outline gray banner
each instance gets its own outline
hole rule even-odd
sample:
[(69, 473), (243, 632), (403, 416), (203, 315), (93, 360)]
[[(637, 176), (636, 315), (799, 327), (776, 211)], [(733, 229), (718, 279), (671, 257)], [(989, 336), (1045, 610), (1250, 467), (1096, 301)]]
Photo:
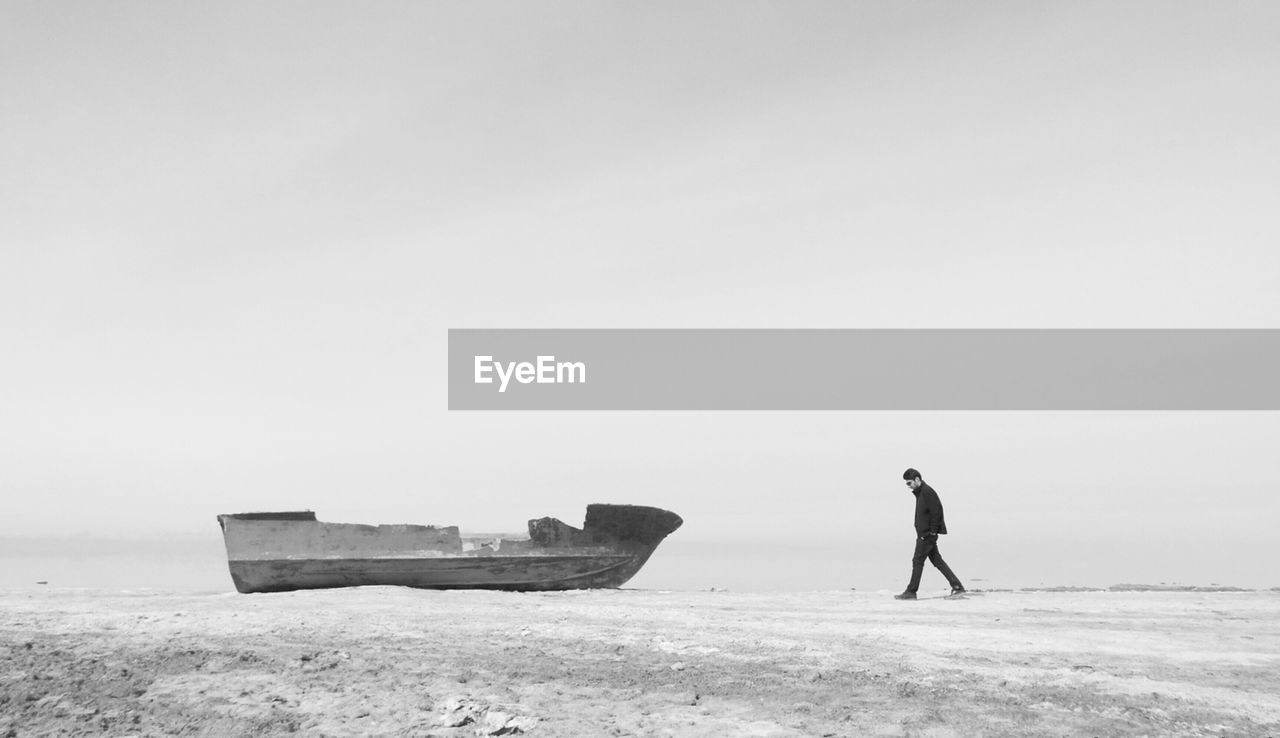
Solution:
[(763, 329), (450, 329), (449, 334), (449, 409), (456, 410), (1280, 410), (1280, 329), (1123, 330)]

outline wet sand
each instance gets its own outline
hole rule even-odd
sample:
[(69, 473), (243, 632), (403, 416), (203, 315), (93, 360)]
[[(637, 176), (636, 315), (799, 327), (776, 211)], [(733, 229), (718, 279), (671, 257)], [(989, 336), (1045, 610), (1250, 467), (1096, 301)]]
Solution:
[(1076, 736), (1280, 736), (1280, 592), (1212, 593), (1124, 592), (990, 592), (959, 600), (894, 601), (888, 592), (777, 593), (614, 591), (527, 594), (365, 588), (263, 595), (37, 590), (0, 594), (0, 735), (202, 735), (609, 736)]

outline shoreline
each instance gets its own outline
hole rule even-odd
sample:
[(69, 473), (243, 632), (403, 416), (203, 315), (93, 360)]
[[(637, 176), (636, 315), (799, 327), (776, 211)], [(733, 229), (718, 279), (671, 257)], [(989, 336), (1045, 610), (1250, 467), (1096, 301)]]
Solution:
[[(0, 597), (35, 592), (69, 592), (92, 593), (104, 595), (135, 593), (186, 595), (238, 594), (242, 596), (289, 593), (386, 589), (403, 589), (430, 592), (492, 591), (513, 594), (531, 594), (535, 591), (503, 590), (430, 589), (396, 585), (367, 585), (307, 590), (302, 589), (271, 593), (238, 593), (229, 580), (225, 588), (203, 587), (187, 589), (169, 586), (76, 586), (37, 581), (25, 586), (0, 587)], [(1280, 586), (1266, 587), (1246, 587), (1216, 584), (1202, 585), (1119, 583), (1106, 586), (1074, 585), (1052, 585), (1009, 587), (971, 587), (966, 590), (969, 594), (1070, 593), (1100, 593), (1104, 592), (1127, 593), (1145, 592), (1166, 593), (1261, 593), (1280, 592)], [(677, 588), (633, 587), (624, 585), (620, 587), (577, 590), (548, 590), (542, 594), (613, 591), (668, 593), (730, 593), (766, 596), (781, 595), (843, 593), (874, 594), (894, 594), (901, 590), (893, 588), (822, 588), (789, 590), (771, 589), (754, 590), (725, 587)], [(936, 591), (946, 591), (946, 586), (939, 586)]]

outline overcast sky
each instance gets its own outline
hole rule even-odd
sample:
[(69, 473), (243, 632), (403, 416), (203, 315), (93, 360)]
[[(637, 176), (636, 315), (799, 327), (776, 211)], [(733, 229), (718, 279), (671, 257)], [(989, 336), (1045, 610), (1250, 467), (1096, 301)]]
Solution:
[(954, 541), (976, 558), (985, 543), (1093, 541), (1149, 562), (1170, 556), (1217, 562), (1224, 580), (1279, 585), (1258, 555), (1275, 528), (1277, 413), (447, 413), (446, 329), (475, 327), (1280, 327), (1280, 8), (1272, 3), (406, 2), (0, 3), (0, 435), (0, 536), (216, 534), (215, 513), (311, 507), (326, 521), (453, 523), (470, 529), (521, 529), (526, 518), (552, 514), (577, 524), (588, 501), (648, 502), (681, 512), (688, 541), (842, 535), (910, 547), (910, 501), (899, 474), (914, 465), (941, 491)]

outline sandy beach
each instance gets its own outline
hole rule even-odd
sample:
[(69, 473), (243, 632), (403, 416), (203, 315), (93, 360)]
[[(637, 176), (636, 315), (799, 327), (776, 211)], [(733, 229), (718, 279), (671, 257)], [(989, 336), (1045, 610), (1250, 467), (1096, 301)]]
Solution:
[(959, 600), (894, 601), (887, 593), (836, 592), (800, 593), (674, 592), (629, 590), (526, 594), (363, 588), (265, 595), (46, 590), (0, 594), (0, 736), (71, 735), (365, 735), (454, 736), (527, 734), (532, 736), (711, 735), (774, 736), (1056, 736), (1075, 735), (1262, 736), (1280, 733), (1280, 592), (987, 592)]

